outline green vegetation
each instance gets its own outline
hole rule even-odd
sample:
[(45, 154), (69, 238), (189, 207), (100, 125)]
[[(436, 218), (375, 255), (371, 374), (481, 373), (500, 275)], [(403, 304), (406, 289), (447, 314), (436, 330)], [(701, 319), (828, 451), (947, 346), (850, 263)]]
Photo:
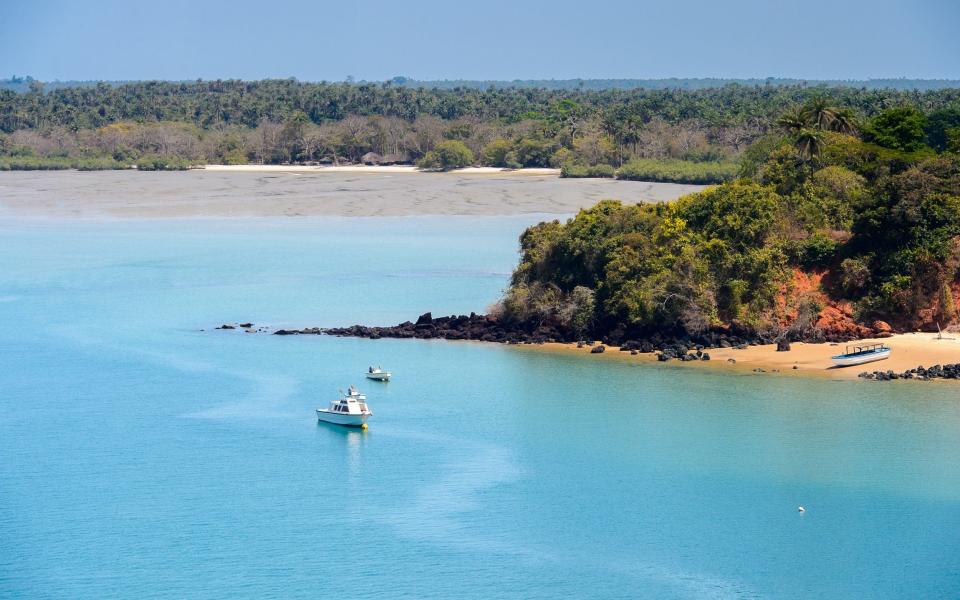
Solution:
[[(823, 306), (851, 304), (862, 323), (882, 318), (898, 327), (932, 326), (933, 318), (946, 324), (957, 318), (955, 294), (960, 284), (960, 154), (937, 153), (925, 144), (925, 115), (911, 106), (888, 109), (859, 125), (848, 113), (816, 98), (806, 105), (788, 110), (776, 121), (786, 134), (763, 139), (744, 159), (744, 177), (668, 203), (627, 205), (605, 200), (565, 223), (547, 222), (528, 229), (520, 238), (522, 257), (498, 311), (507, 322), (547, 324), (560, 330), (590, 333), (615, 342), (660, 331), (694, 335), (731, 328), (773, 338), (810, 329)], [(799, 280), (823, 282), (810, 288), (795, 283)]]
[(435, 170), (447, 170), (466, 167), (474, 163), (474, 153), (459, 140), (447, 140), (437, 144), (434, 149), (428, 152), (418, 161), (417, 165), (421, 168)]
[(562, 164), (561, 177), (568, 178), (614, 178), (616, 174), (616, 170), (612, 165), (604, 164), (592, 165), (592, 166), (569, 163)]
[(627, 163), (617, 170), (617, 179), (699, 184), (706, 184), (719, 183), (732, 180), (736, 177), (739, 170), (738, 164), (732, 161), (716, 162), (703, 162), (699, 163), (674, 159), (637, 159)]
[(130, 166), (108, 158), (77, 158), (55, 157), (17, 156), (0, 156), (0, 171), (23, 170), (59, 170), (74, 169), (87, 171), (100, 170), (126, 169)]
[[(157, 155), (176, 168), (183, 163), (270, 164), (419, 163), (443, 170), (453, 164), (480, 164), (504, 167), (565, 167), (568, 176), (607, 175), (612, 167), (626, 177), (717, 183), (731, 178), (730, 164), (746, 156), (751, 146), (774, 137), (774, 120), (795, 104), (849, 107), (841, 116), (820, 112), (793, 135), (802, 133), (810, 153), (820, 150), (823, 134), (837, 130), (827, 123), (867, 121), (874, 145), (895, 152), (917, 152), (917, 122), (895, 131), (877, 117), (891, 107), (911, 105), (924, 116), (919, 123), (923, 143), (940, 152), (960, 142), (960, 90), (935, 86), (927, 91), (861, 88), (849, 86), (808, 88), (802, 85), (723, 85), (723, 80), (669, 81), (626, 89), (613, 81), (603, 88), (545, 82), (543, 86), (420, 86), (403, 79), (382, 83), (302, 83), (295, 80), (101, 83), (75, 86), (20, 78), (13, 87), (21, 92), (0, 88), (0, 156), (6, 160), (31, 154), (37, 161), (17, 161), (18, 166), (64, 164), (61, 159), (155, 165)], [(460, 146), (451, 154), (448, 142), (459, 142), (474, 156), (469, 160)]]

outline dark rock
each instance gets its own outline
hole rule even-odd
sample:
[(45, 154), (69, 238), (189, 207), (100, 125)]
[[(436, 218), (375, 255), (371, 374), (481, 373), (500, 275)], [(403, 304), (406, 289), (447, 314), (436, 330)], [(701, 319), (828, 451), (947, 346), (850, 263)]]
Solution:
[(630, 350), (630, 355), (637, 355), (638, 353), (638, 351), (636, 350)]
[(414, 325), (428, 325), (432, 324), (433, 320), (431, 312), (426, 312), (419, 317)]
[(711, 360), (710, 354), (706, 352), (701, 352), (700, 356), (700, 360), (704, 361), (708, 361)]
[(215, 328), (215, 329), (224, 330), (232, 330), (237, 328), (233, 325), (224, 324), (220, 326)]
[(787, 340), (778, 340), (776, 350), (778, 352), (785, 352), (791, 350), (790, 342)]
[(276, 331), (275, 330), (274, 335), (295, 335), (299, 333), (299, 332), (291, 330), (280, 329)]
[(252, 323), (241, 323), (243, 324), (239, 324), (239, 327), (247, 329), (251, 328), (255, 325)]
[(597, 346), (592, 348), (590, 352), (592, 354), (597, 354), (605, 352), (606, 348), (604, 345), (599, 345)]

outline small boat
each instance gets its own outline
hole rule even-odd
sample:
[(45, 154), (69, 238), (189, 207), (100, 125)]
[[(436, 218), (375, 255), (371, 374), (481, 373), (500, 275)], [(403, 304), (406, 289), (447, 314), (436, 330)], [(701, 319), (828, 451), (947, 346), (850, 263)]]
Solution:
[(885, 359), (889, 358), (892, 350), (883, 343), (847, 346), (844, 353), (830, 357), (835, 365), (841, 367), (852, 366)]
[(390, 372), (383, 370), (380, 366), (376, 367), (370, 366), (365, 376), (369, 379), (379, 381), (389, 381), (392, 375)]
[(366, 403), (366, 396), (358, 391), (352, 384), (346, 394), (341, 393), (341, 397), (331, 401), (329, 409), (316, 409), (318, 420), (338, 425), (354, 427), (366, 427), (366, 420), (373, 414)]

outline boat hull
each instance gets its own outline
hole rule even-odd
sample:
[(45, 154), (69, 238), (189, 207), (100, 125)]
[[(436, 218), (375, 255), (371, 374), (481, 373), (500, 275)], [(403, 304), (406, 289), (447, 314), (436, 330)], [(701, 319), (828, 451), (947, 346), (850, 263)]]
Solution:
[(380, 373), (367, 373), (365, 378), (378, 381), (389, 381), (391, 374), (386, 372)]
[(337, 425), (349, 427), (362, 427), (365, 425), (369, 415), (364, 413), (359, 414), (337, 413), (321, 409), (316, 409), (318, 421), (326, 422)]
[(852, 356), (838, 355), (831, 358), (835, 365), (839, 367), (855, 366), (886, 359), (890, 357), (890, 350), (877, 352), (867, 353), (857, 356), (857, 355)]

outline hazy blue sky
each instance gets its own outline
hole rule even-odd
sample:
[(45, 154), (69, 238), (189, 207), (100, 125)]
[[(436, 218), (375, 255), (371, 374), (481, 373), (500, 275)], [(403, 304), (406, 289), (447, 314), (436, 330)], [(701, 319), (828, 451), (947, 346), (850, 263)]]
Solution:
[(216, 0), (116, 1), (0, 0), (0, 77), (28, 74), (40, 79), (161, 79), (297, 77), (302, 80), (341, 80), (350, 74), (358, 79), (383, 80), (398, 75), (426, 79), (726, 77), (868, 78), (873, 77), (960, 78), (960, 0), (811, 0), (791, 2), (772, 0), (581, 0), (461, 2), (456, 0), (402, 1)]

